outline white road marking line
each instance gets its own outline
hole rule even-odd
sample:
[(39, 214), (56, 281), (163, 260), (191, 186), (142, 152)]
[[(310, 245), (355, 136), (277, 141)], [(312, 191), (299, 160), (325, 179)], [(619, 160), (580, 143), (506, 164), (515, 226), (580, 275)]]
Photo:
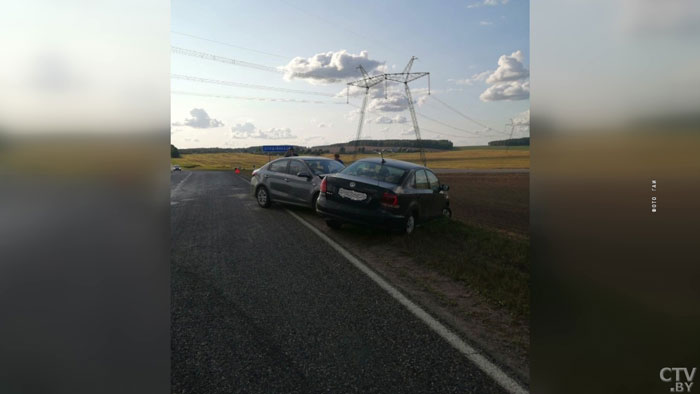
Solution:
[[(475, 349), (467, 344), (457, 335), (410, 300), (349, 252), (314, 226), (293, 212), (285, 208), (285, 211), (317, 235), (384, 290), (456, 349), (465, 355), (468, 359), (510, 393), (517, 394), (528, 394), (527, 390), (509, 376), (501, 369), (483, 356)], [(249, 183), (247, 179), (240, 178)]]
[(170, 198), (172, 199), (179, 190), (181, 187), (185, 182), (192, 174), (192, 172), (188, 172), (188, 173), (171, 191)]

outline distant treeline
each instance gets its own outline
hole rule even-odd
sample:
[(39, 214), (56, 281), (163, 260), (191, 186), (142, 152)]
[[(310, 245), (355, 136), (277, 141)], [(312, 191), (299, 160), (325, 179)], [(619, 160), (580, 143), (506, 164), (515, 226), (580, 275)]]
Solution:
[[(262, 146), (252, 146), (254, 147), (240, 148), (199, 148), (179, 149), (179, 153), (184, 154), (195, 154), (218, 153), (244, 153), (261, 154), (266, 153), (262, 151)], [(296, 153), (301, 154), (321, 154), (330, 153), (326, 150), (292, 145)]]
[[(419, 144), (417, 140), (404, 139), (386, 139), (382, 140), (357, 140), (359, 146), (402, 148), (418, 148)], [(199, 148), (179, 149), (179, 154), (227, 153), (262, 153), (262, 146), (253, 146), (245, 148)], [(328, 149), (333, 148), (341, 147), (341, 153), (353, 151), (355, 145), (355, 141), (344, 143), (338, 143), (316, 147), (294, 146), (295, 151), (299, 154), (325, 154), (338, 149)], [(448, 140), (429, 140), (421, 140), (421, 146), (425, 149), (448, 150), (453, 149), (453, 143)], [(361, 147), (359, 151), (365, 151)]]
[(251, 153), (255, 152), (256, 148), (262, 148), (258, 147), (251, 147), (247, 148), (199, 148), (179, 149), (180, 153), (185, 154), (190, 154), (213, 153)]
[(453, 143), (448, 140), (435, 140), (427, 139), (419, 141), (411, 139), (385, 139), (381, 140), (364, 140), (352, 141), (348, 143), (339, 143), (328, 145), (331, 146), (354, 146), (356, 143), (361, 146), (363, 145), (377, 147), (418, 148), (422, 146), (423, 148), (430, 149), (449, 150), (453, 149)]
[(492, 141), (487, 144), (490, 146), (529, 146), (530, 144), (530, 138), (528, 137), (523, 137), (525, 138), (510, 139), (504, 140)]

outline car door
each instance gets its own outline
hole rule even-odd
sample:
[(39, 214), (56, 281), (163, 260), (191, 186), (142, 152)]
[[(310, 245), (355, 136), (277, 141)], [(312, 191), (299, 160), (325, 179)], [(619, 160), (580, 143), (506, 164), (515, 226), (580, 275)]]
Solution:
[(426, 219), (432, 217), (433, 213), (433, 191), (430, 189), (430, 185), (425, 170), (420, 169), (415, 171), (415, 187), (417, 196), (420, 207), (420, 215), (421, 219)]
[(440, 185), (439, 181), (437, 177), (433, 172), (429, 170), (425, 170), (428, 180), (430, 188), (432, 192), (431, 201), (430, 216), (434, 217), (438, 216), (442, 214), (442, 210), (445, 204), (445, 200), (444, 195), (439, 192), (441, 192)]
[(268, 171), (263, 175), (264, 179), (263, 181), (268, 187), (273, 200), (285, 201), (289, 200), (287, 183), (284, 181), (288, 176), (287, 169), (290, 159), (280, 159), (269, 164)]
[(290, 201), (303, 204), (309, 202), (311, 197), (311, 190), (313, 186), (312, 178), (308, 177), (300, 177), (296, 175), (300, 173), (305, 173), (312, 176), (311, 172), (308, 168), (301, 160), (295, 159), (291, 159), (288, 168), (288, 176), (286, 181), (287, 183), (289, 198)]

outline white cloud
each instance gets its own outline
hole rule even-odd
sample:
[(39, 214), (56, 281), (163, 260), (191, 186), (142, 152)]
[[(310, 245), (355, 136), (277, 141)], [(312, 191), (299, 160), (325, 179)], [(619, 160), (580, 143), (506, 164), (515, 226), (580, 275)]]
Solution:
[(493, 23), (489, 21), (481, 21), (478, 23), (482, 26), (488, 26), (493, 25)]
[(359, 117), (360, 109), (358, 108), (356, 109), (354, 109), (348, 112), (344, 115), (344, 118), (349, 121), (353, 121), (355, 120)]
[(484, 82), (493, 72), (490, 70), (488, 70), (480, 73), (474, 74), (469, 78), (463, 79), (448, 79), (449, 82), (453, 82), (458, 85), (462, 85), (471, 86), (476, 82)]
[(224, 126), (224, 123), (219, 120), (215, 119), (211, 119), (207, 112), (203, 109), (199, 108), (195, 108), (190, 111), (192, 118), (187, 118), (183, 123), (177, 122), (171, 124), (177, 126), (187, 126), (195, 128), (214, 128)]
[[(368, 111), (385, 112), (400, 112), (408, 109), (408, 100), (404, 92), (400, 91), (389, 91), (386, 97), (381, 93), (377, 95), (379, 97), (372, 98), (368, 104)], [(427, 89), (416, 89), (411, 91), (414, 101), (414, 105), (421, 106), (427, 99)]]
[(497, 83), (491, 86), (479, 96), (482, 101), (518, 100), (523, 100), (529, 98), (530, 83), (527, 79), (526, 81), (514, 81)]
[(328, 128), (332, 127), (332, 123), (327, 124), (325, 123), (318, 123), (317, 127), (320, 128)]
[(407, 123), (407, 121), (408, 121), (406, 117), (399, 115), (397, 115), (392, 119), (394, 123), (398, 123), (400, 124)]
[(383, 115), (381, 115), (373, 120), (372, 122), (374, 123), (381, 124), (403, 124), (408, 122), (406, 121), (408, 121), (406, 117), (401, 115), (397, 115), (391, 118)]
[(467, 8), (475, 8), (483, 6), (495, 6), (508, 4), (509, 0), (484, 0), (481, 2), (477, 3), (473, 3), (467, 6)]
[(382, 62), (375, 60), (369, 58), (367, 51), (361, 51), (358, 55), (349, 53), (345, 49), (335, 52), (330, 51), (325, 53), (320, 53), (308, 58), (297, 57), (293, 59), (286, 65), (280, 68), (285, 72), (284, 78), (288, 80), (297, 78), (306, 80), (311, 83), (321, 84), (337, 82), (349, 79), (361, 79), (361, 74), (357, 68), (360, 64), (369, 74), (376, 71), (381, 72), (386, 68)]
[[(381, 84), (374, 87), (369, 90), (369, 100), (367, 106), (367, 111), (380, 112), (400, 112), (408, 109), (408, 101), (403, 88), (396, 88), (396, 86), (390, 87), (385, 94), (384, 89), (384, 85)], [(414, 101), (414, 105), (421, 106), (427, 99), (428, 88), (418, 88), (411, 90)], [(350, 96), (358, 96), (360, 97), (364, 95), (365, 89), (361, 88), (350, 88)], [(359, 113), (359, 108), (346, 114), (345, 118), (349, 120), (355, 119)], [(346, 95), (346, 89), (336, 95), (337, 97)], [(439, 92), (439, 90), (432, 90), (431, 92)]]
[(529, 134), (530, 128), (530, 110), (526, 110), (516, 115), (511, 119), (514, 135), (520, 134), (525, 135)]
[(389, 94), (386, 98), (382, 97), (372, 99), (368, 105), (368, 109), (371, 111), (388, 112), (401, 112), (408, 108), (408, 100), (405, 95), (393, 94)]
[(488, 71), (473, 75), (470, 79), (454, 81), (458, 84), (468, 85), (472, 84), (476, 81), (483, 81), (490, 85), (479, 97), (483, 101), (520, 100), (528, 99), (530, 90), (529, 71), (524, 64), (524, 54), (519, 50), (509, 55), (501, 55), (498, 61), (498, 68), (492, 72)]
[(487, 83), (491, 84), (500, 82), (520, 80), (529, 77), (529, 72), (523, 64), (524, 58), (523, 52), (519, 50), (509, 55), (502, 55), (498, 61), (498, 67), (494, 73), (489, 76), (486, 80)]
[(515, 116), (512, 120), (514, 125), (519, 126), (529, 126), (530, 122), (530, 110), (526, 110), (526, 111), (520, 113)]
[(297, 138), (289, 128), (271, 128), (266, 130), (258, 129), (252, 122), (247, 122), (243, 123), (239, 123), (231, 128), (232, 134), (232, 138), (237, 139), (245, 139), (249, 138), (254, 139), (292, 139)]

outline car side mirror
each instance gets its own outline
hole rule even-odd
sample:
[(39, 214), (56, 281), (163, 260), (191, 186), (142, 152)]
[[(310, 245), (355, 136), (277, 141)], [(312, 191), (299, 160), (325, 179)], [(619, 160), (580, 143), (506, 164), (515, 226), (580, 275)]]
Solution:
[(312, 177), (310, 173), (303, 171), (297, 173), (297, 177), (302, 177), (307, 179), (311, 179)]
[(441, 190), (443, 191), (447, 191), (449, 190), (449, 186), (445, 184), (442, 184), (440, 187)]

